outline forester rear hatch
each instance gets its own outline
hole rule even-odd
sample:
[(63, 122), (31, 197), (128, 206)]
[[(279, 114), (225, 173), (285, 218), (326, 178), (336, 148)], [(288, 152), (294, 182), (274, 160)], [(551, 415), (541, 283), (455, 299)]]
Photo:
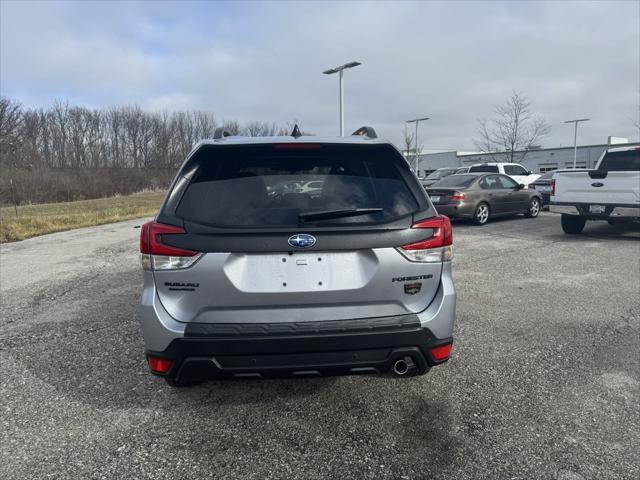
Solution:
[(450, 259), (451, 229), (447, 219), (438, 216), (399, 152), (387, 143), (320, 143), (292, 141), (280, 143), (215, 144), (201, 146), (184, 165), (156, 221), (144, 227), (142, 245), (145, 268), (153, 270), (157, 294), (164, 308), (176, 321), (203, 324), (224, 324), (328, 321), (391, 316), (425, 311), (438, 291), (443, 261)]

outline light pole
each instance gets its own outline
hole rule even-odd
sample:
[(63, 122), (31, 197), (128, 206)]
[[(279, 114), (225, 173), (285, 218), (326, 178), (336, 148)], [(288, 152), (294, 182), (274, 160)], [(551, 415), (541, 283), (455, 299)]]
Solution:
[(343, 82), (343, 71), (347, 69), (355, 67), (361, 65), (361, 63), (354, 61), (345, 64), (325, 71), (323, 73), (328, 75), (336, 73), (339, 73), (339, 94), (340, 116), (340, 136), (344, 136), (344, 105)]
[(415, 123), (415, 157), (416, 161), (415, 166), (416, 174), (418, 169), (418, 164), (417, 160), (418, 156), (418, 126), (420, 121), (425, 121), (431, 119), (428, 117), (422, 117), (424, 118), (420, 118), (406, 121), (406, 123)]
[(577, 119), (565, 121), (564, 123), (574, 123), (575, 127), (574, 132), (574, 155), (573, 168), (576, 169), (577, 155), (577, 135), (578, 123), (581, 122), (589, 121), (591, 119), (586, 118), (584, 119)]

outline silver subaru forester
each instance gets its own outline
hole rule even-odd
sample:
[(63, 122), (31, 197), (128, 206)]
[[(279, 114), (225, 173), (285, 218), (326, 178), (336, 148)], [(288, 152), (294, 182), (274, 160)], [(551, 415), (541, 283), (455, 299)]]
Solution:
[(325, 138), (306, 136), (247, 138), (229, 136), (219, 129), (212, 140), (201, 141), (184, 161), (154, 221), (142, 226), (140, 244), (145, 279), (140, 312), (149, 369), (173, 386), (189, 385), (216, 378), (304, 376), (391, 372), (399, 376), (422, 374), (450, 357), (457, 296), (451, 275), (452, 231), (448, 217), (439, 216), (400, 152), (392, 144), (377, 139), (372, 128), (364, 127), (351, 137)]

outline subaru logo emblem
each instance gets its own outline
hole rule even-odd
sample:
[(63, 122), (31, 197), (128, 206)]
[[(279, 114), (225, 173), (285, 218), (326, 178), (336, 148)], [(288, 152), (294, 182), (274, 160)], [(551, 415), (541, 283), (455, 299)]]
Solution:
[(297, 234), (289, 237), (288, 242), (290, 246), (298, 248), (307, 248), (312, 246), (316, 243), (316, 239), (314, 236), (307, 234)]

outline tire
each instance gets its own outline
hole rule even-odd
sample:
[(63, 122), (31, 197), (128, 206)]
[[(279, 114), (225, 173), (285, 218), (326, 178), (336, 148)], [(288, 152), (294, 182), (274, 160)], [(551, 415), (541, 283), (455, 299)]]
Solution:
[(540, 199), (536, 197), (535, 197), (530, 200), (527, 212), (525, 212), (525, 216), (528, 218), (533, 218), (537, 217), (542, 207), (541, 204)]
[(490, 217), (490, 207), (486, 202), (482, 202), (476, 206), (474, 213), (473, 220), (476, 225), (485, 225)]
[(586, 221), (583, 217), (573, 215), (561, 214), (561, 225), (564, 232), (568, 234), (579, 234), (583, 231)]

